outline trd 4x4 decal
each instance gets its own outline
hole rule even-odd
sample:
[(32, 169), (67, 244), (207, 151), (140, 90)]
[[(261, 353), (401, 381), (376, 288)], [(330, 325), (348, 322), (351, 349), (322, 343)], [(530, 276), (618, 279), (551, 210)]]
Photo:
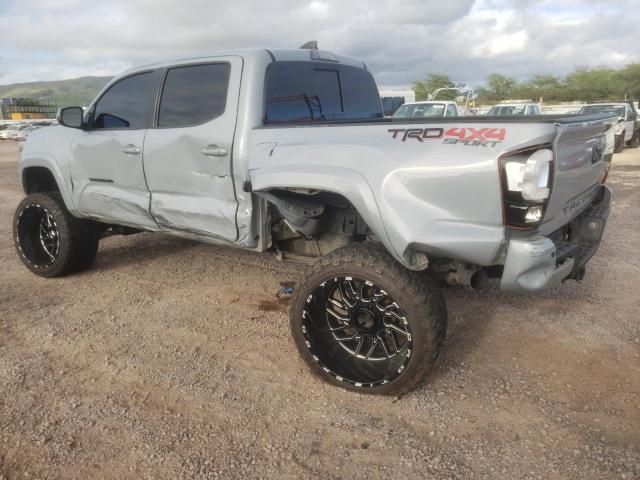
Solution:
[(463, 144), (469, 146), (473, 146), (494, 147), (505, 139), (506, 135), (506, 129), (502, 128), (480, 128), (478, 129), (470, 127), (464, 128), (450, 128), (446, 130), (438, 127), (430, 127), (428, 128), (388, 129), (393, 139), (401, 139), (404, 143), (408, 139), (414, 139), (420, 142), (437, 139), (442, 139), (442, 143), (449, 144)]

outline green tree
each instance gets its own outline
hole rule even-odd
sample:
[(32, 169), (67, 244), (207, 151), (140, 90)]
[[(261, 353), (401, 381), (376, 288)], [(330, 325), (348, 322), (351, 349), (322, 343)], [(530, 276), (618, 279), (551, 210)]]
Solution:
[(577, 100), (589, 102), (600, 100), (616, 99), (624, 96), (624, 81), (619, 72), (614, 69), (606, 67), (599, 67), (597, 68), (580, 68), (566, 77), (566, 91), (565, 98), (569, 100)]
[(619, 71), (619, 75), (623, 90), (621, 97), (622, 99), (626, 93), (628, 99), (640, 100), (640, 63), (632, 63), (627, 65)]
[[(427, 100), (429, 95), (439, 88), (450, 87), (454, 87), (455, 85), (447, 75), (443, 74), (429, 74), (426, 80), (421, 82), (417, 81), (414, 83), (413, 88), (416, 94), (416, 100)], [(459, 94), (455, 92), (447, 92), (445, 91), (438, 95), (438, 99), (445, 100), (453, 100)]]
[(512, 97), (518, 87), (518, 83), (515, 79), (499, 74), (495, 73), (489, 75), (486, 80), (486, 93), (491, 100), (498, 101), (507, 99)]
[(524, 99), (530, 99), (537, 101), (542, 98), (546, 101), (561, 101), (564, 96), (565, 85), (562, 79), (553, 75), (548, 75), (540, 74), (535, 76), (530, 80), (522, 84), (521, 89), (521, 97)]

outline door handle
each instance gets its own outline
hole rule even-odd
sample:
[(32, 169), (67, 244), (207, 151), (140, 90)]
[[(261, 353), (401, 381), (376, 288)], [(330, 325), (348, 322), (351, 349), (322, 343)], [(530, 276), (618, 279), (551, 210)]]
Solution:
[(141, 153), (141, 149), (133, 144), (130, 144), (125, 146), (122, 150), (123, 153), (136, 155)]
[(227, 155), (227, 150), (214, 144), (210, 144), (212, 145), (208, 145), (201, 150), (201, 153), (206, 156), (211, 157), (222, 157)]

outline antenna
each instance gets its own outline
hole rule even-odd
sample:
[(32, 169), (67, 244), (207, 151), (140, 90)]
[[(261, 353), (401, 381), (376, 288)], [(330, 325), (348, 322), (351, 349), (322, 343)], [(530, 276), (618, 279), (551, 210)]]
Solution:
[(301, 49), (318, 50), (318, 43), (316, 40), (312, 40), (305, 43), (301, 46), (299, 48)]

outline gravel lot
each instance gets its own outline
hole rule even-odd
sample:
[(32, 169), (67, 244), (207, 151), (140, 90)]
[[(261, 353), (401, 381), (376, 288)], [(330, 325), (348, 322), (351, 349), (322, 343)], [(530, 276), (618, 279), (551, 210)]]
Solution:
[(616, 479), (640, 479), (640, 149), (616, 154), (609, 182), (615, 190), (615, 204), (605, 240), (582, 283), (570, 282), (537, 296), (447, 289), (450, 326), (444, 356), (428, 385), (402, 398), (366, 396), (329, 386), (311, 376), (297, 354), (288, 332), (287, 305), (276, 297), (281, 282), (295, 280), (304, 271), (300, 265), (280, 263), (274, 256), (200, 244), (153, 233), (104, 239), (94, 268), (77, 276), (47, 280), (31, 275), (17, 258), (12, 242), (11, 225), (14, 209), (22, 196), (15, 168), (17, 149), (10, 140), (0, 144), (0, 479), (31, 478), (303, 478)]

